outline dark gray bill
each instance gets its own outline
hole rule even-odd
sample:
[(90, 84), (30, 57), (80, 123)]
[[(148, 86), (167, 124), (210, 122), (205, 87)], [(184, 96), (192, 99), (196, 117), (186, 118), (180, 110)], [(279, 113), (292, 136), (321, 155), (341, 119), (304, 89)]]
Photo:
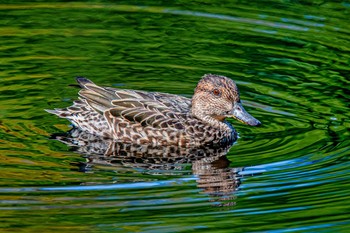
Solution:
[(228, 116), (234, 118), (248, 125), (254, 126), (258, 126), (262, 124), (261, 123), (260, 121), (256, 119), (247, 112), (246, 111), (243, 107), (241, 103), (235, 103), (234, 109), (232, 111), (232, 115)]

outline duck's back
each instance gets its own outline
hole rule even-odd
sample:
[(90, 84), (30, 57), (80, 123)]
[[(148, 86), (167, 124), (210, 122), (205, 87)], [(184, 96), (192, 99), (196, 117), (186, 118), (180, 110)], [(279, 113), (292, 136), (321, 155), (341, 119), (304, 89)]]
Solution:
[(185, 127), (191, 126), (196, 124), (196, 119), (191, 118), (189, 115), (191, 99), (181, 96), (170, 94), (155, 92), (149, 92), (111, 88), (106, 88), (98, 86), (89, 80), (84, 78), (77, 78), (78, 83), (82, 88), (79, 92), (79, 100), (75, 101), (72, 106), (62, 109), (48, 110), (49, 112), (71, 121), (75, 127), (79, 128), (84, 131), (100, 136), (120, 140), (125, 142), (158, 144), (162, 145), (167, 144), (187, 144), (190, 140), (184, 131)]

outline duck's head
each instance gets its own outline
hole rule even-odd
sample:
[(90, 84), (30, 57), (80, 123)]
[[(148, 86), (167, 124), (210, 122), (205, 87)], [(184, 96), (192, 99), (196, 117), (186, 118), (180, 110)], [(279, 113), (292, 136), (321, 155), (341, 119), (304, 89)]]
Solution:
[(191, 110), (192, 114), (198, 118), (203, 119), (213, 118), (219, 121), (224, 121), (225, 118), (234, 118), (246, 124), (253, 126), (257, 126), (261, 124), (259, 120), (256, 119), (248, 113), (246, 112), (241, 103), (240, 98), (239, 92), (237, 86), (234, 81), (224, 76), (215, 75), (211, 74), (205, 74), (202, 78), (197, 85), (192, 100), (192, 106)]

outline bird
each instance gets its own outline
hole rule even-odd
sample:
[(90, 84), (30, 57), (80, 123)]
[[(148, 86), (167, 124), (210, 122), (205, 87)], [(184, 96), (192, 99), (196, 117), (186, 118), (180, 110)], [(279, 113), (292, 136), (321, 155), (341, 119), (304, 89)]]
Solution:
[(235, 82), (231, 79), (221, 75), (211, 74), (205, 74), (199, 81), (191, 98), (173, 94), (103, 87), (97, 85), (85, 77), (77, 77), (76, 80), (81, 88), (78, 100), (74, 101), (72, 106), (45, 111), (69, 120), (73, 127), (85, 132), (104, 138), (112, 139), (118, 142), (136, 144), (148, 144), (154, 146), (175, 146), (184, 147), (217, 146), (231, 144), (237, 140), (237, 132), (225, 118), (233, 118), (251, 126), (258, 126), (262, 124), (244, 109), (240, 99), (239, 91)]

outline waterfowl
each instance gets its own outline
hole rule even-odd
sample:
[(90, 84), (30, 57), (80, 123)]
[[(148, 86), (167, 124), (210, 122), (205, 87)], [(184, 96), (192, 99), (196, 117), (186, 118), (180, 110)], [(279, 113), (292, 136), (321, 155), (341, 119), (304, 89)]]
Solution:
[(174, 145), (182, 147), (216, 145), (232, 143), (237, 139), (237, 133), (230, 123), (224, 119), (233, 118), (252, 126), (257, 126), (261, 123), (245, 111), (241, 103), (238, 89), (234, 81), (224, 76), (209, 74), (205, 74), (198, 83), (191, 99), (181, 96), (172, 94), (119, 89), (99, 86), (84, 77), (77, 77), (76, 79), (81, 88), (79, 92), (79, 99), (75, 101), (72, 106), (60, 109), (46, 110), (50, 113), (69, 120), (74, 127), (100, 137), (113, 139), (120, 142), (138, 144), (149, 144), (157, 146)]

